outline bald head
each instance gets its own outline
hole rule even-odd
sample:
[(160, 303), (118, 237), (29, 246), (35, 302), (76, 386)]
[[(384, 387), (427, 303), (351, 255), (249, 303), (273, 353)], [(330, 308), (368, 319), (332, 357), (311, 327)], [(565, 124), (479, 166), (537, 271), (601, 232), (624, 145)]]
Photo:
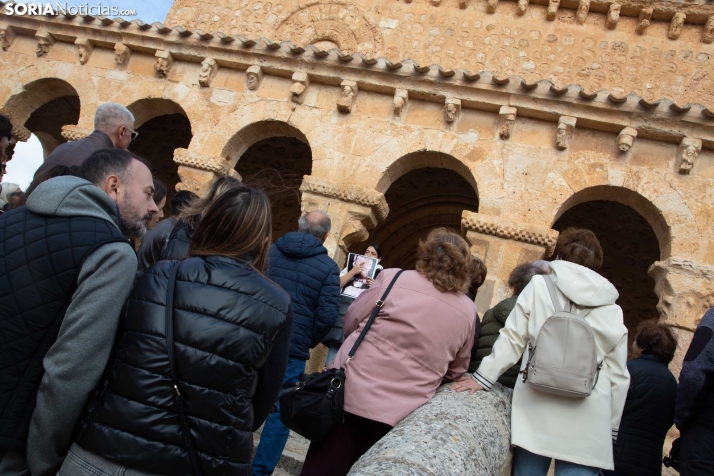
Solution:
[(331, 221), (328, 215), (322, 211), (312, 211), (302, 216), (299, 220), (299, 231), (312, 235), (316, 237), (324, 242), (331, 228)]

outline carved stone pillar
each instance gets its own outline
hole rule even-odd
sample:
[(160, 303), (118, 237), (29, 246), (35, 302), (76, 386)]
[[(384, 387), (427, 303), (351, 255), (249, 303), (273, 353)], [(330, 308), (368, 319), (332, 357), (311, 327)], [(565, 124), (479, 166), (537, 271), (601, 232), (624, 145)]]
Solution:
[(200, 196), (204, 194), (210, 186), (215, 178), (225, 176), (230, 176), (240, 180), (241, 176), (232, 168), (230, 163), (221, 157), (215, 157), (195, 151), (180, 148), (174, 150), (174, 162), (178, 164), (178, 174), (181, 180), (176, 186), (176, 191), (180, 191), (185, 190), (193, 192)]
[(472, 254), (482, 259), (488, 268), (486, 280), (477, 293), (476, 302), (480, 312), (482, 313), (511, 294), (507, 284), (509, 274), (517, 266), (524, 263), (536, 261), (549, 256), (553, 253), (559, 233), (547, 227), (514, 222), (498, 217), (467, 211), (462, 214), (462, 230), (466, 232), (466, 237), (471, 245)]

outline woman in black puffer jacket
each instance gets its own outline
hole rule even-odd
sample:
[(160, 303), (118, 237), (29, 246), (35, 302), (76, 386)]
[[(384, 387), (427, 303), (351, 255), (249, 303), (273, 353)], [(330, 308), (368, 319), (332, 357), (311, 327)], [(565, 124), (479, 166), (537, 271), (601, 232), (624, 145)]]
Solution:
[(639, 357), (627, 362), (627, 367), (630, 374), (630, 385), (620, 424), (618, 437), (613, 449), (615, 464), (615, 471), (602, 471), (607, 476), (654, 476), (661, 475), (662, 468), (663, 446), (667, 432), (672, 426), (674, 422), (677, 382), (667, 365), (672, 361), (677, 347), (677, 341), (669, 327), (652, 320), (641, 322), (631, 350)]
[(79, 425), (76, 439), (60, 471), (59, 475), (115, 474), (124, 466), (133, 474), (204, 475), (249, 475), (251, 471), (252, 434), (268, 416), (278, 396), (286, 368), (292, 325), (292, 313), (289, 296), (262, 273), (271, 239), (271, 213), (269, 201), (261, 191), (245, 186), (236, 186), (224, 192), (209, 205), (192, 236), (188, 258), (182, 261), (162, 261), (149, 268), (132, 290), (122, 317), (113, 354), (104, 376)]

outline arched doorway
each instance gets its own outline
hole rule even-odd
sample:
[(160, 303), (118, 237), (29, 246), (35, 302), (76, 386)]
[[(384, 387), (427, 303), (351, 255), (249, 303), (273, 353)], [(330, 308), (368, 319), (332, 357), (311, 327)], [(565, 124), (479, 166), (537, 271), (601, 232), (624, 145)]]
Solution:
[[(297, 230), (299, 218), (301, 214), (301, 198), (300, 187), (304, 176), (312, 173), (312, 153), (306, 137), (299, 131), (291, 126), (275, 121), (267, 121), (248, 126), (235, 135), (226, 147), (235, 150), (232, 157), (238, 157), (235, 169), (242, 177), (244, 182), (264, 190), (270, 199), (272, 205), (273, 227), (273, 241), (288, 232)], [(227, 160), (231, 160), (230, 153)]]
[[(412, 169), (401, 176), (390, 185), (385, 194), (390, 211), (387, 219), (371, 232), (368, 241), (364, 242), (360, 248), (353, 251), (362, 252), (370, 242), (378, 242), (382, 249), (382, 263), (384, 267), (398, 267), (404, 269), (414, 269), (416, 262), (416, 252), (419, 240), (423, 240), (432, 229), (445, 226), (458, 232), (461, 228), (461, 215), (464, 210), (478, 211), (479, 201), (473, 178), (467, 170), (458, 172), (460, 162), (450, 156), (442, 156), (442, 161), (448, 168), (425, 167)], [(406, 156), (404, 164), (415, 163), (416, 157)], [(468, 178), (463, 176), (468, 172)]]
[(178, 167), (173, 161), (174, 149), (179, 148), (188, 148), (192, 135), (191, 124), (184, 111), (180, 106), (172, 101), (164, 99), (144, 99), (131, 104), (128, 108), (135, 116), (135, 129), (139, 135), (129, 146), (130, 151), (149, 161), (154, 178), (166, 183), (168, 191), (166, 204), (164, 208), (164, 215), (169, 217), (171, 199), (175, 191), (175, 186), (180, 180), (177, 173)]
[(660, 259), (660, 247), (654, 231), (645, 218), (633, 208), (615, 201), (603, 200), (594, 200), (578, 204), (564, 212), (553, 225), (553, 229), (561, 231), (569, 227), (585, 228), (594, 232), (601, 244), (604, 257), (600, 274), (612, 282), (619, 292), (617, 303), (623, 310), (624, 320), (629, 332), (630, 345), (634, 338), (637, 325), (644, 320), (658, 318), (657, 306), (658, 298), (654, 292), (655, 282), (648, 274), (648, 270), (652, 263)]

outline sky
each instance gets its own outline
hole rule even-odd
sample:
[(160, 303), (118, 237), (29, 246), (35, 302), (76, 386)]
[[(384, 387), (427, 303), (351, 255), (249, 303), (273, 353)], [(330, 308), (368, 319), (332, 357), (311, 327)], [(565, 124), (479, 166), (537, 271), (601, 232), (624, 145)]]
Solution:
[[(15, 183), (25, 190), (31, 181), (35, 171), (41, 164), (43, 160), (43, 151), (38, 139), (33, 134), (27, 142), (19, 142), (15, 147), (13, 158), (7, 164), (7, 172), (2, 181), (8, 183)], [(173, 2), (169, 0), (114, 0), (92, 0), (78, 1), (67, 0), (67, 5), (83, 5), (88, 2), (91, 6), (98, 3), (109, 6), (116, 6), (121, 9), (134, 10), (138, 13), (135, 17), (124, 16), (123, 18), (129, 20), (140, 19), (146, 23), (163, 22)]]

